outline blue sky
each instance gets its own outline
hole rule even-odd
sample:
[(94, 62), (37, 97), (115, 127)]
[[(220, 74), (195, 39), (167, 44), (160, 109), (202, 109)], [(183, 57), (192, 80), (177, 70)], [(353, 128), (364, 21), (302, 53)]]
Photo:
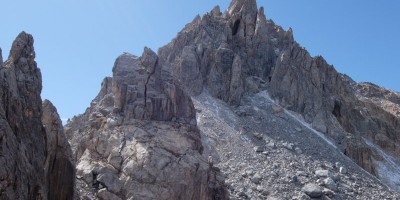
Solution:
[[(36, 60), (42, 71), (43, 79), (42, 98), (50, 99), (56, 106), (61, 117), (65, 119), (84, 112), (98, 92), (103, 78), (111, 75), (112, 66), (117, 56), (124, 52), (140, 55), (145, 45), (155, 50), (171, 41), (179, 31), (197, 15), (210, 11), (216, 5), (220, 5), (221, 10), (225, 10), (230, 2), (229, 0), (115, 0), (66, 0), (62, 1), (46, 0), (16, 0), (1, 2), (0, 47), (3, 51), (3, 58), (6, 59), (12, 42), (21, 30), (31, 33), (35, 39)], [(396, 0), (377, 1), (373, 0), (338, 0), (334, 1), (322, 0), (258, 0), (258, 5), (265, 7), (266, 16), (285, 28), (293, 27), (295, 39), (313, 55), (321, 55), (339, 71), (350, 76), (356, 81), (369, 81), (400, 92), (400, 13), (400, 1)]]

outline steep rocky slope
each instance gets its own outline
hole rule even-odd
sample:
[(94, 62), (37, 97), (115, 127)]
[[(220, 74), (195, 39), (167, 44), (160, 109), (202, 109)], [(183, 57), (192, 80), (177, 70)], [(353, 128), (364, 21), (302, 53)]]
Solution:
[[(217, 6), (203, 17), (198, 16), (182, 30), (172, 42), (159, 50), (159, 63), (165, 71), (173, 71), (176, 82), (188, 93), (194, 96), (200, 94), (203, 89), (207, 89), (211, 95), (228, 103), (232, 106), (241, 106), (243, 97), (265, 90), (283, 107), (295, 112), (315, 129), (333, 140), (338, 149), (351, 158), (366, 170), (374, 175), (382, 176), (375, 161), (383, 161), (383, 157), (376, 148), (372, 148), (369, 144), (373, 144), (397, 160), (399, 156), (400, 122), (397, 112), (398, 105), (396, 93), (381, 92), (382, 100), (386, 101), (382, 105), (377, 98), (368, 97), (368, 91), (361, 93), (359, 87), (368, 90), (365, 85), (355, 83), (351, 78), (339, 73), (320, 56), (312, 58), (307, 51), (294, 41), (292, 29), (285, 31), (271, 20), (266, 19), (263, 8), (257, 9), (256, 0), (234, 0), (226, 11), (222, 13)], [(394, 181), (400, 183), (399, 178)]]
[(283, 108), (273, 101), (266, 91), (244, 97), (240, 106), (232, 107), (221, 100), (212, 97), (207, 90), (194, 98), (194, 104), (198, 111), (197, 116), (198, 125), (201, 131), (204, 148), (204, 153), (212, 156), (217, 165), (226, 176), (226, 186), (230, 192), (230, 199), (311, 199), (308, 195), (322, 199), (398, 199), (399, 195), (390, 190), (375, 177), (362, 169), (349, 158), (340, 152), (334, 142), (302, 120), (298, 114)]
[(113, 70), (113, 77), (104, 79), (101, 90), (85, 113), (73, 119), (66, 127), (66, 132), (71, 142), (74, 156), (77, 161), (77, 195), (83, 199), (218, 199), (226, 199), (227, 192), (223, 185), (223, 178), (217, 169), (210, 165), (207, 158), (202, 154), (203, 148), (200, 138), (200, 133), (196, 125), (195, 110), (191, 99), (178, 87), (174, 84), (169, 74), (161, 72), (157, 55), (146, 47), (143, 54), (140, 58), (129, 54), (124, 54), (117, 58)]
[[(217, 7), (202, 17), (198, 16), (181, 31), (172, 42), (160, 49), (157, 54), (146, 48), (141, 58), (124, 53), (116, 60), (113, 70), (113, 77), (104, 78), (100, 92), (85, 113), (73, 119), (66, 127), (77, 163), (77, 190), (81, 197), (107, 199), (202, 199), (209, 198), (224, 199), (228, 197), (224, 187), (229, 189), (229, 199), (307, 199), (311, 197), (326, 199), (386, 199), (400, 198), (373, 174), (398, 191), (399, 141), (398, 94), (370, 84), (358, 84), (345, 75), (339, 73), (320, 56), (312, 58), (307, 51), (294, 41), (292, 29), (285, 31), (271, 20), (266, 19), (263, 8), (258, 9), (255, 0), (234, 0), (224, 13)], [(186, 94), (190, 95), (194, 101), (197, 112), (197, 127), (192, 102)], [(190, 187), (197, 183), (200, 187)]]
[[(40, 95), (42, 87), (41, 73), (34, 60), (35, 56), (33, 45), (33, 39), (31, 35), (21, 32), (13, 43), (8, 60), (3, 63), (0, 55), (0, 141), (1, 145), (0, 150), (0, 199), (56, 199), (72, 199), (73, 177), (72, 178), (73, 166), (68, 157), (61, 159), (61, 157), (67, 156), (68, 148), (68, 141), (53, 139), (62, 137), (63, 133), (61, 124), (55, 109), (48, 101), (45, 101), (43, 107)], [(59, 175), (55, 170), (62, 165), (64, 169)]]

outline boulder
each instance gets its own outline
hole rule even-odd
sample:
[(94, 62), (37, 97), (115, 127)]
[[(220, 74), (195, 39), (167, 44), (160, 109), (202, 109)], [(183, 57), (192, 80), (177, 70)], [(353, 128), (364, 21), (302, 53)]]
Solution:
[(310, 183), (303, 186), (301, 190), (306, 194), (312, 198), (318, 198), (322, 196), (323, 195), (322, 190), (323, 189), (319, 186), (312, 183)]

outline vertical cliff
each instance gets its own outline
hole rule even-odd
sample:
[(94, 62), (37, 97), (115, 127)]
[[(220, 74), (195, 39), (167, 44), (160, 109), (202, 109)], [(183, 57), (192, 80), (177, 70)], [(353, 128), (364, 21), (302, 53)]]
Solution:
[[(40, 95), (42, 88), (42, 79), (40, 70), (35, 61), (35, 53), (33, 45), (34, 40), (32, 36), (22, 31), (14, 41), (7, 61), (1, 62), (0, 71), (0, 128), (0, 140), (1, 144), (0, 155), (0, 164), (2, 167), (0, 170), (0, 199), (49, 199), (53, 199), (51, 194), (60, 192), (54, 188), (49, 188), (49, 184), (60, 184), (52, 180), (55, 174), (52, 170), (52, 166), (48, 167), (47, 160), (51, 160), (54, 165), (60, 164), (53, 156), (57, 154), (65, 154), (66, 149), (52, 149), (51, 146), (61, 145), (61, 143), (50, 144), (55, 141), (49, 139), (63, 135), (62, 131), (53, 132), (53, 130), (44, 128), (44, 124), (51, 126), (54, 124), (42, 123), (42, 115), (46, 119), (47, 110), (47, 106), (43, 109)], [(74, 180), (68, 176), (64, 181), (72, 186), (68, 180)], [(66, 145), (68, 141), (64, 140), (62, 145)], [(65, 163), (71, 163), (69, 160)], [(69, 187), (66, 183), (65, 187)]]

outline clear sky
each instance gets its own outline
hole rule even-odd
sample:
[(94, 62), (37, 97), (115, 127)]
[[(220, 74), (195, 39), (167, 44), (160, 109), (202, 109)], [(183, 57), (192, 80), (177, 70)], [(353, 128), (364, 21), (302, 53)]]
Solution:
[[(181, 29), (197, 15), (210, 11), (215, 5), (219, 5), (225, 11), (231, 0), (62, 0), (57, 1), (51, 0), (3, 0), (0, 5), (0, 46), (3, 51), (3, 58), (6, 59), (12, 42), (20, 31), (25, 31), (32, 34), (35, 40), (36, 60), (42, 72), (43, 78), (42, 99), (48, 98), (56, 105), (61, 117), (65, 119), (84, 112), (98, 92), (103, 78), (111, 75), (112, 66), (117, 56), (124, 52), (140, 55), (145, 45), (155, 50), (171, 41)], [(350, 76), (356, 81), (369, 81), (400, 92), (400, 0), (337, 0), (333, 1), (327, 0), (258, 0), (258, 4), (265, 7), (266, 16), (285, 28), (292, 27), (295, 39), (313, 55), (323, 55), (327, 61), (335, 66), (337, 70)]]

